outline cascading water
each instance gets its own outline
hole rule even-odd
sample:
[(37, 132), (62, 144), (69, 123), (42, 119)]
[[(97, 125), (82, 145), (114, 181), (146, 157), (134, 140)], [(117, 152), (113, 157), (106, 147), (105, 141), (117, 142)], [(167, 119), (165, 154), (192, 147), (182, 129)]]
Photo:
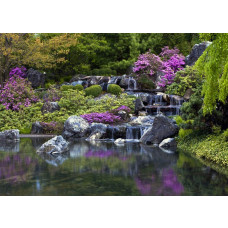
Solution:
[(128, 82), (128, 90), (137, 90), (137, 84), (136, 80), (132, 77), (129, 77)]

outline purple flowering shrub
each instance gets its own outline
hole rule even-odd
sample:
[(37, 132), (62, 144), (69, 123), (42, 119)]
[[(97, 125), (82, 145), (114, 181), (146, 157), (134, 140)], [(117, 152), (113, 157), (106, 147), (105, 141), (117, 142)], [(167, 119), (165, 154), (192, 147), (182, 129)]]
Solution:
[(98, 123), (102, 123), (107, 124), (121, 122), (121, 118), (120, 117), (113, 114), (113, 113), (106, 112), (104, 113), (93, 113), (81, 115), (81, 117), (88, 121), (90, 123), (94, 123), (92, 122)]
[(179, 54), (179, 49), (175, 48), (173, 49), (169, 49), (169, 47), (167, 46), (163, 48), (161, 53), (160, 54), (163, 60), (163, 66), (161, 70), (164, 74), (162, 75), (159, 83), (157, 84), (161, 87), (165, 87), (166, 85), (170, 85), (174, 81), (175, 75), (176, 72), (183, 69), (185, 64), (185, 58), (183, 55)]
[(32, 90), (31, 84), (28, 80), (16, 75), (13, 75), (6, 83), (2, 89), (0, 86), (0, 104), (4, 105), (7, 110), (11, 109), (15, 111), (19, 111), (20, 107), (27, 107), (31, 105), (32, 103), (36, 103), (38, 100), (33, 89)]
[(136, 73), (137, 76), (146, 75), (153, 77), (157, 71), (162, 68), (162, 65), (163, 63), (160, 57), (156, 55), (149, 52), (148, 52), (144, 54), (141, 54), (138, 58), (138, 60), (134, 63), (133, 72)]
[(138, 58), (138, 59), (134, 64), (133, 71), (137, 76), (139, 78), (145, 76), (149, 77), (154, 83), (155, 81), (157, 72), (163, 72), (160, 82), (158, 82), (159, 87), (164, 87), (168, 84), (172, 83), (175, 77), (175, 73), (178, 71), (183, 69), (185, 63), (184, 61), (185, 57), (183, 55), (179, 54), (179, 49), (176, 48), (172, 49), (168, 49), (170, 48), (166, 45), (163, 49), (162, 47), (162, 51), (158, 56), (154, 54), (153, 55), (150, 51), (144, 54), (141, 54)]
[(96, 122), (97, 123), (111, 124), (120, 122), (122, 121), (121, 117), (117, 116), (116, 114), (120, 111), (125, 111), (128, 115), (131, 111), (132, 110), (128, 107), (123, 105), (119, 107), (110, 111), (111, 112), (97, 113), (93, 113), (81, 115), (81, 117), (88, 121), (90, 123)]
[(26, 73), (25, 73), (27, 69), (23, 66), (22, 67), (18, 67), (12, 68), (9, 74), (10, 78), (11, 77), (15, 75), (20, 76), (18, 77), (25, 78), (26, 77)]
[(123, 105), (119, 107), (110, 111), (111, 113), (116, 114), (120, 111), (124, 111), (128, 114), (130, 114), (131, 110), (130, 108), (124, 105)]

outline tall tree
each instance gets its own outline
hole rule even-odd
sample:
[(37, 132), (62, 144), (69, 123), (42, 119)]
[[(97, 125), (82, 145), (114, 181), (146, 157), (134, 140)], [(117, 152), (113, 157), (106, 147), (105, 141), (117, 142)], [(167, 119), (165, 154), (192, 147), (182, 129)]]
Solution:
[(22, 34), (14, 33), (9, 33), (5, 34), (0, 34), (0, 80), (1, 84), (8, 78), (9, 72), (11, 67), (25, 65), (39, 69), (50, 68), (54, 68), (59, 63), (67, 61), (66, 58), (67, 55), (71, 46), (76, 44), (77, 40), (77, 34), (60, 34), (59, 36), (55, 36), (47, 40), (41, 41), (40, 37), (34, 34), (30, 34), (20, 33)]
[(228, 34), (221, 33), (219, 34), (200, 34), (201, 40), (208, 41), (213, 40), (212, 44), (205, 50), (203, 54), (198, 60), (195, 65), (195, 66), (199, 71), (202, 75), (205, 75), (205, 81), (203, 85), (203, 89), (202, 92), (204, 96), (204, 104), (203, 108), (204, 114), (212, 113), (213, 110), (216, 109), (217, 104), (216, 101), (219, 100), (224, 104), (227, 102), (228, 92)]

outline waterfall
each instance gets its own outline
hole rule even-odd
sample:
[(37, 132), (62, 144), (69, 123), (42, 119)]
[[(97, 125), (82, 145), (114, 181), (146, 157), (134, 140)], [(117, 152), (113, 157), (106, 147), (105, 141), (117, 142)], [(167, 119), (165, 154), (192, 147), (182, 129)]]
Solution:
[[(129, 77), (128, 82), (128, 90), (137, 90), (137, 84), (136, 80), (132, 77)], [(131, 88), (131, 81), (133, 84), (133, 88)]]

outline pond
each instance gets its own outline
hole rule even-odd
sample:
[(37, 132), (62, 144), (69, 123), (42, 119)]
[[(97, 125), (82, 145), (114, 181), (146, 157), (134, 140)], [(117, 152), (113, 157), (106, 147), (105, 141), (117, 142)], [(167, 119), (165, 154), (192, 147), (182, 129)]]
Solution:
[(84, 140), (79, 140), (71, 143), (69, 152), (63, 155), (49, 156), (51, 155), (37, 155), (36, 150), (49, 138), (22, 138), (18, 143), (0, 144), (0, 195), (5, 195), (34, 196), (38, 195), (49, 196), (92, 196), (104, 195), (137, 196), (143, 195), (162, 196), (197, 195), (228, 195), (228, 178), (203, 165), (193, 158), (184, 153), (167, 153), (158, 148), (154, 148), (136, 143), (129, 142), (119, 147), (112, 142), (88, 142)]

